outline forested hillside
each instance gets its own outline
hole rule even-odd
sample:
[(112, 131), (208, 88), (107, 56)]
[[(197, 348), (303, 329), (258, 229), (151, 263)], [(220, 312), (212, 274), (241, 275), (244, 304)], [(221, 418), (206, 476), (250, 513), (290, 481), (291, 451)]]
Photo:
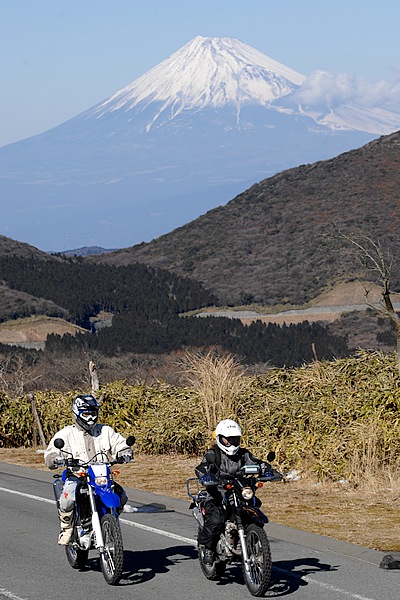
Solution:
[[(333, 235), (333, 225), (337, 225), (347, 236), (360, 232), (380, 241), (390, 236), (394, 256), (399, 255), (398, 232), (400, 228), (400, 133), (396, 132), (332, 159), (288, 170), (256, 184), (225, 205), (212, 210), (195, 220), (155, 240), (109, 254), (89, 257), (85, 260), (106, 264), (127, 264), (135, 262), (162, 267), (201, 282), (218, 297), (222, 304), (231, 305), (256, 303), (271, 306), (288, 303), (298, 305), (309, 301), (339, 280), (355, 278), (359, 273), (359, 266), (348, 253), (348, 246)], [(394, 266), (392, 283), (400, 285), (399, 261)]]
[[(345, 338), (330, 334), (322, 325), (305, 323), (289, 326), (265, 325), (258, 321), (246, 327), (237, 319), (182, 317), (182, 313), (217, 303), (217, 299), (199, 283), (161, 269), (151, 268), (138, 264), (124, 266), (98, 265), (84, 262), (82, 258), (58, 257), (48, 260), (39, 255), (20, 256), (7, 252), (0, 256), (0, 279), (7, 288), (19, 294), (23, 293), (50, 302), (65, 311), (70, 321), (86, 329), (89, 333), (63, 336), (50, 335), (47, 339), (46, 350), (61, 353), (76, 350), (98, 351), (107, 356), (126, 353), (165, 353), (184, 348), (201, 348), (215, 346), (235, 354), (248, 363), (270, 363), (277, 366), (302, 364), (313, 359), (313, 345), (317, 348), (320, 359), (347, 355), (348, 350)], [(113, 314), (111, 327), (93, 330), (91, 321), (101, 310)]]

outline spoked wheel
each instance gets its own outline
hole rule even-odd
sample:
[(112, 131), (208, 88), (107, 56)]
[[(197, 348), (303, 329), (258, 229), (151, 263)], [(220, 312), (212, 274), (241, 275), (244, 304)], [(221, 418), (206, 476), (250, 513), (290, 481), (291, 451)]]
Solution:
[(72, 544), (70, 544), (65, 547), (67, 559), (71, 567), (75, 569), (83, 569), (86, 565), (89, 551), (81, 549)]
[(246, 543), (249, 560), (249, 570), (247, 571), (243, 562), (243, 572), (246, 585), (252, 595), (258, 597), (263, 595), (270, 585), (272, 573), (272, 567), (270, 547), (268, 539), (264, 529), (254, 524), (250, 524), (246, 529)]
[(204, 555), (205, 547), (202, 545), (198, 545), (198, 556), (201, 568), (202, 571), (206, 578), (210, 580), (217, 580), (221, 578), (225, 571), (226, 567), (226, 562), (222, 561), (214, 561), (213, 565), (208, 565), (204, 563)]
[(106, 514), (101, 518), (101, 527), (104, 545), (104, 550), (100, 555), (100, 566), (104, 577), (107, 583), (114, 586), (120, 579), (122, 574), (123, 568), (124, 553), (122, 536), (118, 521), (114, 515)]

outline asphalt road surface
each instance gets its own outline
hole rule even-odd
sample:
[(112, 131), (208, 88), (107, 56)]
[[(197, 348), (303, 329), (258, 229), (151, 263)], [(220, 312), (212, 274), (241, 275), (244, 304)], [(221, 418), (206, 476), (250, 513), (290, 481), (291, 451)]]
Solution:
[[(188, 508), (190, 503), (135, 490), (128, 490), (129, 503), (138, 510), (133, 513), (124, 513), (121, 522), (125, 551), (124, 573), (119, 586), (108, 586), (100, 572), (95, 551), (90, 551), (89, 568), (84, 571), (73, 570), (68, 564), (64, 549), (57, 545), (58, 522), (51, 484), (52, 473), (0, 463), (0, 599), (23, 600), (107, 599), (174, 600), (202, 600), (209, 598), (215, 600), (240, 600), (252, 597), (245, 586), (239, 566), (229, 568), (221, 582), (212, 582), (205, 579), (200, 570), (195, 546), (196, 524)], [(266, 594), (267, 598), (289, 597), (298, 600), (400, 600), (400, 570), (386, 570), (379, 567), (383, 553), (268, 523), (266, 530), (270, 538), (273, 563), (273, 582)]]

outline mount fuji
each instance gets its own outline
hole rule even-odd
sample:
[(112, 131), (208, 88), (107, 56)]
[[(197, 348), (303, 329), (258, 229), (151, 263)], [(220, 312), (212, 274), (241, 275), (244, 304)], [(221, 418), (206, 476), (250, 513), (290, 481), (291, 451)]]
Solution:
[(400, 114), (376, 108), (370, 109), (345, 104), (309, 106), (301, 101), (305, 77), (237, 39), (229, 38), (208, 38), (199, 36), (129, 85), (81, 114), (44, 133), (0, 148), (0, 191), (4, 208), (0, 233), (45, 250), (59, 251), (93, 245), (120, 248), (148, 241), (188, 222), (218, 205), (224, 204), (251, 185), (287, 168), (332, 157), (400, 128)]

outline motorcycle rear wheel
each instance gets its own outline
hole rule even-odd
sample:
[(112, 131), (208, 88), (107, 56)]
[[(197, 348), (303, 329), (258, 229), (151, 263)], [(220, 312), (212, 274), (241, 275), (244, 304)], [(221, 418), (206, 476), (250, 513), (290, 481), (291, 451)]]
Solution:
[(202, 571), (206, 578), (210, 580), (219, 580), (224, 573), (226, 568), (226, 561), (220, 561), (216, 560), (212, 565), (208, 565), (204, 563), (204, 553), (205, 547), (202, 545), (198, 545), (198, 556), (201, 568)]
[(68, 544), (65, 548), (67, 559), (71, 567), (75, 569), (81, 569), (85, 568), (87, 562), (88, 556), (89, 551), (81, 549), (77, 547), (72, 544)]
[(258, 597), (263, 595), (271, 584), (272, 570), (272, 566), (270, 546), (268, 538), (263, 528), (253, 523), (246, 527), (246, 541), (247, 551), (250, 562), (250, 567), (248, 572), (243, 561), (242, 565), (244, 578), (247, 587), (252, 595)]
[(114, 515), (106, 514), (101, 518), (101, 527), (104, 544), (104, 551), (100, 553), (100, 564), (101, 570), (106, 581), (110, 585), (114, 585), (118, 583), (122, 575), (124, 558), (124, 553), (122, 536), (119, 524), (117, 519)]

